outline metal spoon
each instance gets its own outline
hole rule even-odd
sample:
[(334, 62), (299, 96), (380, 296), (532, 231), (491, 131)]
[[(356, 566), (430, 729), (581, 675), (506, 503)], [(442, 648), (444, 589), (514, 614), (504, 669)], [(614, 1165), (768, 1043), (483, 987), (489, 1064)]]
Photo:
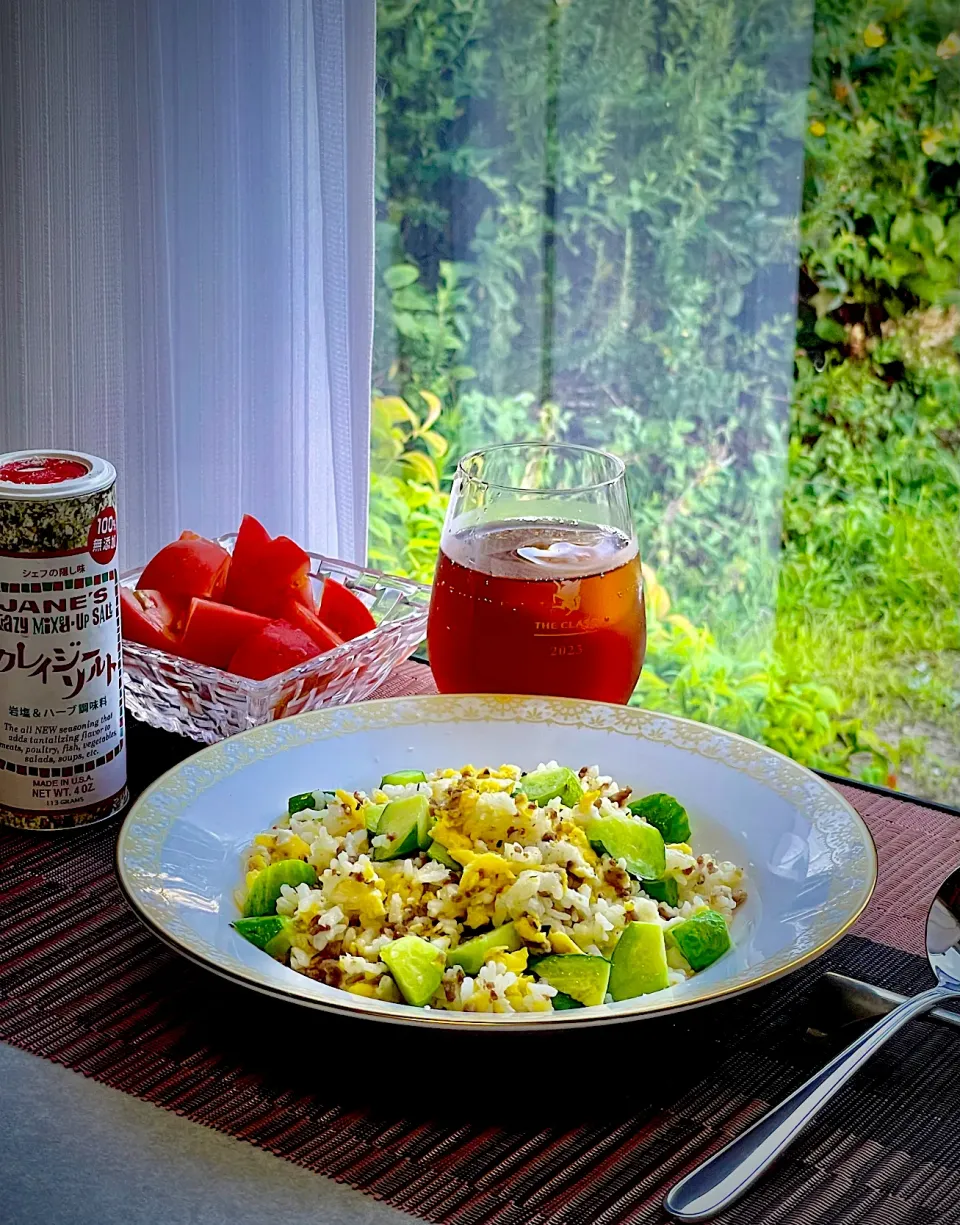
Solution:
[(956, 869), (942, 884), (928, 914), (926, 926), (926, 948), (929, 961), (937, 979), (937, 985), (915, 997), (904, 1001), (781, 1103), (675, 1185), (664, 1200), (665, 1209), (681, 1223), (708, 1220), (737, 1202), (872, 1054), (909, 1021), (951, 999), (960, 998), (960, 869)]

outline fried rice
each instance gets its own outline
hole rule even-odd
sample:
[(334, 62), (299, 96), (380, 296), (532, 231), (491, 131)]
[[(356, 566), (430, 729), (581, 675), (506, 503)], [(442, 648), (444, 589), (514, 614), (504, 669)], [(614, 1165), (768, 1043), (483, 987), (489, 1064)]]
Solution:
[[(680, 983), (695, 972), (669, 933), (690, 918), (711, 910), (728, 921), (745, 898), (742, 868), (679, 842), (664, 845), (665, 878), (676, 882), (676, 904), (652, 898), (622, 858), (616, 859), (588, 838), (587, 827), (598, 816), (642, 821), (628, 807), (632, 793), (593, 765), (576, 771), (581, 795), (568, 806), (557, 796), (537, 805), (524, 795), (524, 773), (516, 764), (484, 769), (468, 766), (435, 770), (422, 781), (351, 792), (318, 793), (317, 806), (286, 813), (256, 838), (244, 854), (245, 883), (235, 897), (242, 914), (258, 876), (276, 862), (298, 860), (315, 870), (315, 883), (283, 884), (275, 903), (275, 914), (287, 922), (282, 958), (292, 970), (349, 993), (383, 1001), (407, 1003), (382, 954), (402, 937), (415, 936), (432, 945), (443, 958), (442, 977), (425, 1007), (467, 1012), (520, 1013), (548, 1011), (559, 1005), (558, 989), (537, 972), (538, 959), (551, 955), (585, 955), (609, 960), (629, 923), (659, 924), (665, 934), (667, 988)], [(376, 808), (418, 795), (428, 801), (433, 855), (420, 847), (401, 857), (385, 859), (387, 835), (368, 830), (368, 815)], [(490, 949), (475, 974), (450, 961), (457, 948), (476, 935), (512, 923), (518, 947)], [(539, 764), (534, 774), (562, 768), (551, 762)]]

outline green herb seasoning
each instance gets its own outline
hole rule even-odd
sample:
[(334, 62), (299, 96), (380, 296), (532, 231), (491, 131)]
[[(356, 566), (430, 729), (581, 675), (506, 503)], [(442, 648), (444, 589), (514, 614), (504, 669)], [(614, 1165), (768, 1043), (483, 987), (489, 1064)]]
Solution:
[(117, 569), (116, 471), (108, 462), (88, 455), (58, 451), (25, 451), (0, 456), (0, 820), (15, 826), (47, 830), (71, 828), (114, 815), (127, 801)]

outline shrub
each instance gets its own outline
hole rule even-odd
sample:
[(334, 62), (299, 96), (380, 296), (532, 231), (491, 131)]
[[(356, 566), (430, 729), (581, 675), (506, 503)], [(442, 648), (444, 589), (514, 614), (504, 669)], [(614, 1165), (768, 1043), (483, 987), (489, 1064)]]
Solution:
[(844, 345), (851, 325), (863, 321), (867, 334), (878, 334), (884, 318), (899, 317), (914, 306), (960, 302), (960, 37), (955, 0), (924, 0), (909, 4), (864, 5), (855, 0), (833, 0), (817, 9), (802, 221), (801, 253), (804, 269), (803, 343), (814, 348), (819, 340)]
[(895, 785), (898, 755), (894, 749), (864, 727), (861, 720), (844, 716), (844, 702), (830, 685), (791, 677), (781, 659), (767, 650), (754, 658), (734, 657), (720, 649), (708, 627), (696, 627), (685, 617), (671, 612), (670, 598), (651, 569), (644, 567), (648, 622), (648, 656), (632, 704), (709, 723), (760, 741), (810, 767), (843, 775), (856, 774), (866, 781)]
[(447, 452), (447, 441), (434, 429), (441, 412), (441, 402), (432, 392), (420, 391), (419, 396), (427, 409), (421, 417), (402, 396), (373, 395), (372, 457), (368, 553), (371, 563), (385, 570), (429, 583), (433, 574), (448, 496), (441, 491), (438, 464)]

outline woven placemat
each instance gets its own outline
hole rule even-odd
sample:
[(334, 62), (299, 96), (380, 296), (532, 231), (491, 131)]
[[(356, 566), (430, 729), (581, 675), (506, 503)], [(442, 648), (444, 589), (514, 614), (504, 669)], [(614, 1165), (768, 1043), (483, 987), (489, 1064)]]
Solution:
[[(0, 1038), (142, 1098), (345, 1182), (427, 1220), (458, 1225), (601, 1225), (666, 1221), (660, 1205), (671, 1182), (807, 1077), (830, 1053), (804, 1038), (815, 984), (825, 968), (841, 971), (908, 994), (930, 984), (921, 949), (924, 916), (937, 880), (960, 859), (960, 820), (915, 804), (841, 788), (866, 819), (878, 843), (881, 867), (879, 890), (856, 931), (816, 964), (760, 991), (675, 1018), (570, 1035), (429, 1035), (326, 1016), (229, 985), (169, 952), (141, 926), (121, 900), (112, 867), (116, 825), (53, 837), (9, 831), (0, 832)], [(833, 1103), (771, 1176), (719, 1221), (759, 1225), (954, 1225), (960, 1218), (960, 1049), (955, 1032), (922, 1020), (903, 1030)], [(135, 786), (141, 786), (189, 750), (174, 738), (135, 725), (130, 734)], [(427, 670), (408, 665), (385, 693), (431, 690)]]

